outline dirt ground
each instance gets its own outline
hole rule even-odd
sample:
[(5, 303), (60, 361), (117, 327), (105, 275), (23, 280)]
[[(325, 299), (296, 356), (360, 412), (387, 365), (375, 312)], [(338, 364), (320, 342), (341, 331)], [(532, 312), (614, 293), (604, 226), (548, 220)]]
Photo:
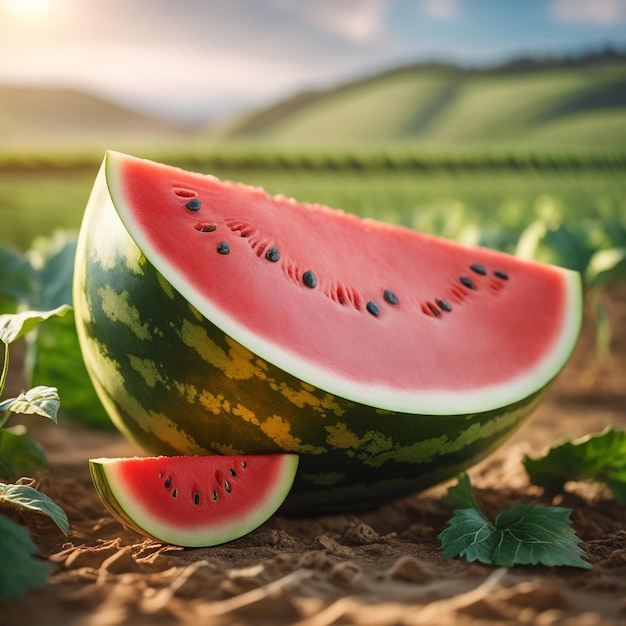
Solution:
[(333, 515), (311, 518), (292, 518), (279, 515), (248, 536), (217, 548), (181, 549), (142, 538), (120, 526), (98, 500), (88, 474), (87, 458), (134, 454), (135, 450), (115, 434), (89, 430), (65, 420), (58, 425), (33, 423), (31, 430), (47, 451), (51, 466), (40, 487), (67, 511), (72, 528), (67, 539), (43, 516), (31, 515), (24, 518), (41, 550), (40, 555), (58, 564), (48, 584), (0, 607), (0, 625), (86, 626), (190, 624), (275, 626), (289, 624), (301, 626), (354, 625), (365, 626), (475, 624), (514, 624), (586, 626), (626, 624), (626, 505), (617, 505), (608, 492), (597, 486), (573, 483), (564, 494), (553, 499), (529, 484), (521, 463), (524, 452), (537, 453), (561, 439), (598, 432), (611, 424), (626, 429), (626, 285), (609, 292), (609, 311), (615, 335), (610, 360), (601, 364), (595, 356), (592, 325), (587, 322), (575, 354), (534, 416), (504, 448), (470, 471), (480, 505), (490, 517), (516, 503), (557, 504), (573, 508), (572, 522), (593, 569), (518, 567), (508, 570), (456, 560), (443, 560), (437, 538), (451, 514), (439, 503), (445, 485), (358, 515)]

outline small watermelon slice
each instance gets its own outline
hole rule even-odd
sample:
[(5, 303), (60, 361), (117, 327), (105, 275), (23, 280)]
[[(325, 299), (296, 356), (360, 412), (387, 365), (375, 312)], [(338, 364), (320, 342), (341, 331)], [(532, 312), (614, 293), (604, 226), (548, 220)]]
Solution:
[(298, 465), (298, 456), (289, 454), (274, 455), (145, 457), (123, 458), (96, 458), (89, 461), (91, 475), (98, 494), (105, 505), (122, 524), (142, 534), (170, 544), (188, 547), (208, 547), (232, 541), (252, 531), (268, 520), (278, 509), (285, 499), (293, 483)]

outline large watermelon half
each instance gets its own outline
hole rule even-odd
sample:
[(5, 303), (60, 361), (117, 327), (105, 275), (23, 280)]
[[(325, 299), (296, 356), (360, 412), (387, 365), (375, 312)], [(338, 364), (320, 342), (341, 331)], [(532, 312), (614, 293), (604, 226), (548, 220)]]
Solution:
[(567, 361), (577, 339), (581, 321), (581, 288), (578, 274), (486, 249), (469, 247), (402, 228), (268, 194), (260, 190), (109, 151), (95, 183), (80, 232), (76, 262), (74, 300), (79, 337), (86, 365), (105, 408), (120, 430), (152, 454), (223, 455), (290, 452), (302, 457), (289, 504), (302, 510), (351, 509), (434, 485), (477, 462), (503, 442), (539, 404), (547, 387)]

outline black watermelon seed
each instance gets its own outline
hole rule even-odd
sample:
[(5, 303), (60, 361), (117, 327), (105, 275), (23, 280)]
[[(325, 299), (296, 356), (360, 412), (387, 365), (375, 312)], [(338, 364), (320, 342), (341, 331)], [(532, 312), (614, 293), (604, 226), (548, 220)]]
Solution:
[(224, 480), (224, 488), (227, 493), (231, 493), (232, 490), (231, 487), (230, 483), (226, 480)]
[(447, 301), (443, 299), (436, 300), (438, 305), (441, 309), (442, 310), (446, 312), (450, 312), (452, 311), (452, 307)]
[(247, 467), (247, 462), (246, 460), (242, 460), (241, 465), (242, 469), (246, 469)]
[(478, 263), (475, 263), (470, 266), (470, 269), (474, 271), (476, 273), (481, 275), (485, 275), (488, 273), (483, 265)]
[(233, 478), (237, 477), (237, 473), (235, 469), (234, 468), (230, 468), (230, 473)]
[(217, 247), (217, 252), (220, 254), (225, 255), (229, 254), (230, 250), (230, 246), (228, 242), (220, 242)]
[(463, 276), (459, 278), (459, 281), (466, 287), (470, 289), (475, 289), (475, 286), (471, 279), (467, 277)]
[(390, 304), (395, 305), (399, 302), (397, 297), (395, 293), (388, 289), (385, 289), (383, 294), (384, 300)]
[(201, 207), (202, 203), (201, 200), (197, 199), (198, 198), (194, 198), (190, 200), (185, 204), (186, 208), (192, 211), (198, 211)]
[(176, 488), (174, 488), (172, 492), (172, 496), (173, 498), (177, 498), (178, 494), (178, 492)]
[(280, 253), (279, 249), (275, 246), (271, 246), (267, 251), (265, 255), (267, 260), (271, 262), (277, 262), (280, 258)]
[(509, 278), (508, 274), (502, 271), (496, 270), (498, 271), (494, 271), (494, 275), (499, 278), (503, 280), (508, 280)]
[(213, 500), (214, 501), (218, 501), (219, 497), (217, 491), (213, 490), (211, 495)]
[(303, 282), (307, 287), (311, 288), (315, 288), (317, 284), (317, 282), (316, 278), (314, 274), (311, 270), (306, 270), (308, 271), (305, 271), (302, 277)]
[(172, 477), (170, 476), (169, 475), (164, 484), (165, 488), (168, 489), (171, 487), (172, 483)]
[(374, 316), (379, 316), (380, 314), (380, 310), (377, 304), (373, 301), (369, 301), (366, 306), (367, 311)]
[(198, 491), (196, 490), (195, 492), (194, 490), (193, 501), (195, 505), (199, 505), (200, 503), (200, 495)]

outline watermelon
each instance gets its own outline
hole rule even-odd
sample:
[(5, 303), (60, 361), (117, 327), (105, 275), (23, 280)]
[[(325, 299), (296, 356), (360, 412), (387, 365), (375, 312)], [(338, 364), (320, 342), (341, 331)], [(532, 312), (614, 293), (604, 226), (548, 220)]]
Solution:
[(299, 470), (287, 504), (300, 512), (361, 509), (434, 485), (471, 466), (502, 444), (536, 408), (575, 347), (581, 324), (582, 294), (579, 274), (483, 248), (473, 247), (323, 207), (267, 194), (264, 190), (109, 151), (95, 182), (79, 234), (74, 280), (74, 302), (78, 334), (85, 363), (102, 403), (116, 426), (149, 454), (184, 455), (293, 453), (300, 456)]
[(126, 526), (140, 533), (164, 542), (185, 547), (208, 547), (234, 540), (252, 531), (268, 520), (282, 504), (294, 480), (298, 463), (298, 456), (286, 454), (277, 455), (145, 457), (135, 458), (99, 458), (89, 460), (90, 471), (97, 493), (114, 517)]

